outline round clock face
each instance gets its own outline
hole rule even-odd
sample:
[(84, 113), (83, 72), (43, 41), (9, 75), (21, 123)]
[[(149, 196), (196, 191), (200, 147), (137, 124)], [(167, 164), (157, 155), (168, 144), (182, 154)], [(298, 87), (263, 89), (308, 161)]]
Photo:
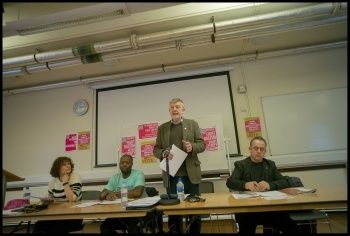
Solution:
[(80, 99), (76, 101), (73, 106), (73, 112), (74, 110), (75, 114), (80, 115), (84, 115), (88, 110), (88, 105), (87, 101), (83, 100), (84, 99)]

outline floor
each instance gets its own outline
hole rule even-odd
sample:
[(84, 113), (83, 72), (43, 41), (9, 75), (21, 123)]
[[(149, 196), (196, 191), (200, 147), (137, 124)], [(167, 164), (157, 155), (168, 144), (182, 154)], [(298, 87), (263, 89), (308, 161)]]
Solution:
[[(214, 220), (211, 227), (210, 221), (203, 220), (201, 233), (233, 233), (232, 220), (220, 220), (218, 221)], [(347, 212), (334, 212), (328, 213), (331, 223), (333, 233), (348, 233), (347, 224)], [(85, 226), (83, 233), (100, 233), (99, 228), (99, 223), (94, 223)], [(317, 224), (317, 233), (330, 233), (328, 225), (324, 224)], [(3, 226), (3, 233), (9, 233), (13, 230), (14, 226)], [(163, 225), (163, 231), (168, 232), (167, 224), (166, 221)], [(26, 233), (26, 228), (21, 230), (14, 233)], [(263, 229), (257, 229), (256, 233), (261, 233)], [(75, 233), (81, 234), (83, 232), (79, 231)]]

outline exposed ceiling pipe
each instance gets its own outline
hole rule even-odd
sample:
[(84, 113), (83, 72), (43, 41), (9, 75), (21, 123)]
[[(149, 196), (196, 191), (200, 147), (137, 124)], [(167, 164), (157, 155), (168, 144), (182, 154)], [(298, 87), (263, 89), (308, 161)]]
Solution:
[(240, 39), (248, 37), (265, 35), (267, 34), (271, 34), (283, 31), (288, 31), (321, 25), (337, 23), (347, 20), (347, 16), (341, 16), (307, 22), (289, 24), (281, 23), (270, 26), (255, 28), (221, 34), (217, 34), (214, 36), (205, 36), (198, 38), (183, 40), (178, 40), (176, 43), (172, 42), (165, 43), (158, 45), (154, 45), (147, 47), (142, 47), (137, 50), (126, 50), (95, 54), (93, 58), (88, 59), (89, 55), (79, 58), (75, 58), (68, 60), (63, 60), (34, 65), (31, 65), (23, 67), (3, 70), (4, 77), (17, 76), (26, 73), (30, 74), (67, 67), (110, 60), (114, 60), (126, 57), (159, 51), (172, 50), (176, 49), (180, 50), (183, 48), (188, 48), (212, 43), (213, 37), (215, 38), (215, 42), (221, 42), (236, 39)]
[(43, 90), (47, 89), (65, 87), (74, 85), (85, 84), (90, 84), (94, 85), (99, 82), (103, 82), (112, 81), (118, 79), (128, 78), (138, 76), (145, 76), (149, 75), (183, 70), (188, 69), (193, 69), (215, 65), (225, 64), (232, 63), (236, 63), (260, 59), (263, 59), (281, 56), (285, 56), (297, 54), (317, 51), (322, 50), (338, 48), (347, 47), (347, 41), (343, 41), (341, 42), (324, 44), (298, 48), (283, 50), (269, 52), (256, 54), (250, 54), (239, 56), (219, 59), (206, 61), (196, 62), (192, 63), (168, 66), (154, 68), (140, 71), (136, 71), (111, 75), (88, 78), (65, 82), (49, 84), (50, 85), (35, 86), (27, 88), (20, 89), (8, 90), (3, 91), (3, 96), (8, 95), (12, 95), (20, 93)]
[(165, 65), (161, 70), (156, 68), (149, 70), (130, 72), (119, 74), (103, 76), (81, 79), (81, 82), (86, 84), (106, 81), (125, 78), (137, 76), (142, 75), (148, 75), (153, 74), (157, 72), (165, 72), (179, 71), (187, 69), (192, 69), (210, 66), (217, 65), (249, 61), (253, 60), (270, 58), (274, 57), (291, 55), (316, 51), (330, 49), (338, 48), (347, 47), (347, 41), (343, 41), (341, 42), (324, 44), (298, 48), (283, 50), (262, 53), (256, 54), (250, 54), (239, 56), (205, 61), (201, 61), (197, 62), (170, 66)]
[[(177, 40), (176, 44), (178, 49), (183, 48), (186, 41), (194, 43), (198, 41), (202, 43), (206, 42), (213, 43), (214, 30), (218, 33), (214, 37), (219, 40), (226, 38), (233, 38), (227, 36), (231, 34), (233, 35), (242, 32), (242, 28), (249, 26), (259, 26), (250, 30), (250, 34), (256, 31), (255, 35), (259, 35), (257, 32), (264, 26), (262, 23), (266, 24), (279, 23), (285, 26), (287, 20), (291, 22), (301, 19), (316, 17), (333, 15), (340, 12), (346, 12), (347, 8), (347, 3), (324, 3), (316, 6), (306, 7), (292, 10), (266, 14), (238, 19), (203, 25), (167, 31), (140, 36), (132, 35), (128, 38), (94, 44), (94, 45), (83, 46), (66, 49), (47, 52), (43, 52), (31, 55), (6, 59), (3, 60), (3, 76), (8, 77), (19, 76), (25, 73), (33, 73), (70, 66), (114, 59), (115, 57), (108, 56), (108, 53), (102, 54), (100, 53), (112, 51), (115, 56), (117, 50), (132, 49), (126, 52), (122, 50), (121, 54), (135, 55), (147, 51), (143, 46), (162, 43), (183, 37), (181, 40)], [(237, 32), (231, 32), (222, 35), (217, 32), (219, 31), (236, 30)], [(95, 55), (95, 60), (88, 60), (84, 57), (90, 54)], [(196, 36), (199, 38), (189, 39), (192, 36)], [(209, 33), (211, 35), (203, 36), (204, 33)], [(246, 37), (250, 35), (246, 32)], [(153, 52), (154, 48), (149, 50)]]

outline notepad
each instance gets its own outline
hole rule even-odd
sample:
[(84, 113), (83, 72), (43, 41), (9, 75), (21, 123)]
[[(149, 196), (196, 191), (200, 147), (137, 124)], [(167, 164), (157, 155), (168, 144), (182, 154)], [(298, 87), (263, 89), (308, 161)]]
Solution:
[(288, 197), (288, 194), (278, 191), (264, 191), (260, 192), (246, 191), (233, 191), (235, 192), (231, 195), (237, 199), (253, 198), (258, 197), (262, 197), (268, 200), (271, 200), (284, 199)]
[(142, 209), (149, 208), (157, 204), (160, 200), (160, 196), (156, 196), (152, 197), (149, 197), (138, 199), (134, 201), (129, 202), (127, 203), (125, 208), (128, 210), (137, 209)]

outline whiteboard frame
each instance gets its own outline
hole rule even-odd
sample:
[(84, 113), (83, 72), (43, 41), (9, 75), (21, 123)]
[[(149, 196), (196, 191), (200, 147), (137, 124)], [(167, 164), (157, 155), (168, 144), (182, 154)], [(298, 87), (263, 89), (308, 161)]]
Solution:
[[(215, 86), (211, 86), (212, 92), (215, 96), (220, 98), (225, 97), (225, 99), (215, 103), (215, 107), (219, 107), (218, 104), (223, 104), (223, 110), (225, 110), (225, 117), (223, 118), (223, 122), (230, 123), (229, 129), (224, 125), (225, 132), (230, 132), (224, 135), (230, 135), (230, 150), (232, 155), (240, 155), (240, 150), (235, 113), (230, 80), (229, 71), (223, 71), (214, 73), (199, 75), (167, 79), (168, 80), (154, 81), (120, 86), (108, 88), (98, 89), (96, 91), (96, 132), (95, 145), (96, 149), (95, 156), (95, 167), (117, 166), (118, 152), (120, 151), (116, 149), (112, 152), (114, 162), (101, 162), (99, 159), (100, 155), (99, 150), (104, 148), (99, 146), (100, 136), (102, 135), (99, 130), (99, 112), (100, 114), (99, 107), (105, 105), (99, 103), (99, 95), (105, 92), (111, 92), (122, 89), (129, 92), (125, 99), (129, 96), (138, 96), (135, 88), (144, 89), (148, 91), (146, 86), (160, 86), (163, 84), (167, 86), (177, 83), (186, 83), (188, 81), (196, 82), (196, 86), (186, 89), (194, 89), (199, 91), (207, 89), (202, 88), (205, 81), (212, 81), (209, 83), (217, 83), (222, 91), (215, 90)], [(148, 112), (157, 112), (160, 114), (151, 119), (149, 118), (145, 118), (144, 122), (151, 122), (157, 120), (170, 119), (167, 109), (168, 103), (174, 96), (172, 95), (168, 98), (164, 98), (167, 91), (163, 91), (164, 89), (159, 90), (159, 96), (154, 95), (157, 99), (162, 101), (162, 105), (152, 106)], [(187, 98), (184, 100), (186, 111), (184, 117), (187, 118), (206, 115), (218, 114), (217, 112), (213, 113), (199, 114), (194, 113), (194, 111), (198, 105), (203, 106), (203, 102), (205, 105), (209, 102), (202, 96), (199, 104), (195, 107), (192, 101), (200, 98), (192, 98), (190, 94), (186, 93)], [(124, 124), (139, 123), (130, 115), (128, 122), (118, 123), (118, 133), (119, 131), (119, 126)], [(140, 104), (133, 104), (134, 107), (140, 107), (143, 98), (140, 98)], [(204, 112), (210, 112), (211, 108), (209, 107), (205, 107)], [(138, 115), (128, 109), (129, 114)], [(183, 98), (180, 92), (177, 97)], [(222, 78), (222, 80), (214, 80), (217, 78)], [(124, 112), (122, 108), (119, 112)], [(220, 86), (220, 82), (224, 84)], [(105, 132), (109, 132), (107, 128)], [(118, 109), (117, 104), (115, 109)]]
[(346, 134), (347, 126), (347, 91), (345, 87), (338, 88), (286, 94), (273, 96), (262, 97), (261, 100), (267, 132), (268, 144), (271, 155), (284, 155), (330, 151), (347, 150), (347, 138)]

